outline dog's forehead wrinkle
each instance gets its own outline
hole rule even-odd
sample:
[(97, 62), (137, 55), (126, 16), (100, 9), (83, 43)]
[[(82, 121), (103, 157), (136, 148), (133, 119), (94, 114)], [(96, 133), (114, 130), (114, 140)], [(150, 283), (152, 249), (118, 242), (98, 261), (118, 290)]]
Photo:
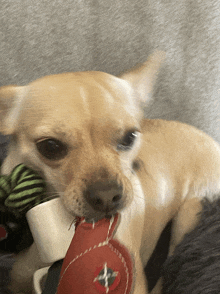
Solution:
[[(137, 108), (134, 104), (134, 98), (131, 94), (130, 88), (127, 82), (117, 78), (109, 75), (107, 81), (98, 75), (94, 75), (90, 80), (89, 78), (87, 86), (84, 81), (80, 87), (80, 92), (84, 101), (87, 105), (89, 104), (91, 114), (97, 115), (97, 113), (110, 112), (113, 110), (116, 111), (118, 107), (119, 109), (123, 107), (126, 111), (133, 112)], [(125, 107), (124, 100), (128, 100)]]
[[(94, 72), (93, 74), (84, 73), (70, 74), (52, 77), (53, 80), (46, 78), (32, 84), (29, 88), (29, 100), (30, 104), (29, 109), (32, 106), (33, 115), (41, 117), (46, 115), (55, 120), (57, 116), (73, 122), (75, 124), (77, 122), (81, 123), (84, 119), (91, 120), (91, 118), (98, 118), (102, 120), (106, 117), (112, 117), (112, 113), (113, 111), (119, 114), (113, 117), (119, 117), (121, 112), (137, 117), (137, 108), (135, 105), (135, 97), (130, 93), (128, 83), (115, 77), (106, 74)], [(129, 102), (125, 104), (124, 103), (125, 98)], [(34, 114), (37, 108), (38, 114)], [(65, 86), (68, 84), (68, 91)]]

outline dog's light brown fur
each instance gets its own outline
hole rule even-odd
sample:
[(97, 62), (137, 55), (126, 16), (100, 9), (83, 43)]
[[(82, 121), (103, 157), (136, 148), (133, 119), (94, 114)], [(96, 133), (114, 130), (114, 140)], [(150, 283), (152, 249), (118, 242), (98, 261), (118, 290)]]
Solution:
[[(187, 231), (191, 230), (197, 221), (197, 214), (201, 208), (199, 200), (205, 196), (211, 197), (220, 191), (220, 149), (217, 143), (203, 132), (185, 124), (160, 120), (148, 120), (143, 118), (141, 105), (148, 100), (160, 65), (164, 57), (163, 53), (156, 51), (142, 67), (132, 70), (118, 78), (102, 72), (69, 73), (44, 77), (24, 87), (8, 86), (0, 88), (0, 128), (3, 133), (13, 135), (8, 156), (4, 163), (2, 173), (9, 173), (14, 166), (22, 162), (40, 172), (45, 178), (48, 184), (48, 193), (58, 193), (69, 211), (75, 215), (84, 216), (90, 219), (103, 217), (105, 213), (95, 211), (86, 200), (83, 193), (88, 185), (99, 180), (116, 182), (123, 186), (123, 196), (121, 200), (121, 223), (115, 236), (128, 247), (135, 260), (136, 277), (134, 289), (134, 294), (148, 293), (143, 270), (155, 246), (161, 232), (170, 219), (174, 217), (174, 228), (172, 236), (171, 252)], [(21, 292), (28, 293), (31, 287), (31, 278), (35, 270), (43, 266), (38, 257), (35, 244), (27, 252), (20, 255), (12, 272), (12, 288), (15, 293)], [(68, 145), (68, 153), (63, 159), (56, 161), (47, 160), (37, 151), (36, 142), (46, 138), (58, 139)], [(126, 151), (117, 149), (117, 145), (127, 130), (136, 129), (138, 135), (131, 149)]]

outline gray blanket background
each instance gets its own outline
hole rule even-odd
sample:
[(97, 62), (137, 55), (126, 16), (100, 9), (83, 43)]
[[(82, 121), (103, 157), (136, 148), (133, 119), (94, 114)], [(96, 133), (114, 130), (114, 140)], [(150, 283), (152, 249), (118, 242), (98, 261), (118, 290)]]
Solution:
[(204, 130), (220, 142), (219, 119), (220, 105), (220, 0), (153, 0), (54, 0), (0, 0), (0, 85), (13, 84), (23, 85), (44, 75), (73, 71), (96, 70), (104, 71), (116, 75), (138, 63), (146, 60), (148, 55), (156, 49), (167, 51), (167, 59), (158, 81), (155, 91), (154, 99), (146, 112), (147, 117), (179, 120), (193, 125)]
[(147, 59), (148, 55), (156, 49), (164, 50), (167, 54), (167, 58), (159, 76), (155, 89), (152, 102), (148, 106), (146, 110), (146, 116), (150, 118), (160, 118), (177, 120), (191, 124), (203, 130), (220, 142), (219, 120), (220, 104), (220, 0), (214, 0), (81, 0), (0, 0), (0, 85), (14, 84), (23, 85), (44, 75), (73, 71), (95, 70), (104, 71), (116, 75)]

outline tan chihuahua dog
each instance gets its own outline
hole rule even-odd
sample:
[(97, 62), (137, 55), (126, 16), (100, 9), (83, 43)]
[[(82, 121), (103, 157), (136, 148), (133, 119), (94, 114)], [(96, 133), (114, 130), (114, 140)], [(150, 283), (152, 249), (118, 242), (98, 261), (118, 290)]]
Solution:
[[(143, 270), (154, 249), (161, 232), (170, 219), (174, 218), (174, 227), (172, 235), (172, 249), (181, 240), (184, 234), (193, 228), (196, 223), (198, 212), (201, 208), (199, 200), (205, 196), (211, 197), (220, 191), (220, 147), (210, 137), (195, 128), (182, 123), (159, 120), (148, 120), (143, 118), (142, 106), (149, 98), (159, 67), (165, 55), (161, 52), (156, 52), (139, 68), (117, 77), (101, 72), (68, 73), (44, 77), (24, 87), (8, 86), (0, 88), (0, 129), (2, 133), (13, 135), (8, 155), (2, 169), (3, 174), (8, 173), (18, 164), (23, 163), (40, 172), (48, 184), (48, 193), (58, 193), (67, 209), (75, 216), (83, 216), (88, 220), (97, 220), (120, 211), (122, 216), (120, 224), (115, 236), (127, 247), (133, 256), (135, 269), (134, 294), (148, 293), (147, 284)], [(33, 272), (42, 266), (34, 244), (27, 252), (20, 254), (12, 272), (12, 289), (14, 293), (30, 293)]]

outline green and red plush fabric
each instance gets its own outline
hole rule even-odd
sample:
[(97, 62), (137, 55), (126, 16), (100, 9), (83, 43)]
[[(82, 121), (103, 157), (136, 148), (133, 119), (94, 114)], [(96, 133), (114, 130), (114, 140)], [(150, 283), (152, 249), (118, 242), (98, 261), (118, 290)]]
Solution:
[(1, 175), (0, 178), (0, 250), (8, 252), (19, 252), (31, 245), (33, 240), (25, 215), (28, 210), (34, 206), (39, 204), (45, 200), (46, 186), (44, 181), (36, 172), (22, 164), (20, 164), (14, 168), (10, 175)]
[(4, 212), (5, 210), (10, 211), (17, 216), (24, 215), (31, 208), (39, 204), (44, 201), (44, 197), (46, 192), (46, 186), (44, 181), (36, 172), (22, 164), (20, 164), (14, 168), (10, 175), (0, 175), (0, 211)]

